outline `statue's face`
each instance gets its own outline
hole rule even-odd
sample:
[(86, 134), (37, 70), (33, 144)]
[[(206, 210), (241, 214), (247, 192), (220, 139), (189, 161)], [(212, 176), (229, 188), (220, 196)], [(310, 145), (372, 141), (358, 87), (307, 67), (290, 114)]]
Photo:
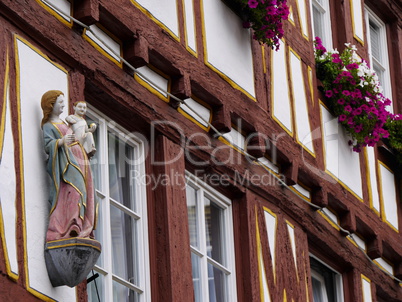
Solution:
[(57, 98), (55, 104), (54, 102), (52, 113), (55, 115), (59, 116), (63, 111), (65, 106), (64, 101), (64, 97), (63, 95), (59, 95)]
[(79, 115), (79, 116), (83, 116), (85, 115), (87, 110), (87, 106), (86, 103), (82, 102), (77, 103), (74, 107), (74, 109), (75, 113)]

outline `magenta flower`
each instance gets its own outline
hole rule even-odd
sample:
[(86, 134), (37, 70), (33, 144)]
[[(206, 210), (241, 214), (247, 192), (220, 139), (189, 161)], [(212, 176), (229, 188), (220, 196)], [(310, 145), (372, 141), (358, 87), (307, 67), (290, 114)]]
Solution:
[(351, 112), (352, 111), (352, 107), (349, 105), (348, 105), (344, 107), (344, 110), (348, 112)]
[(258, 1), (254, 0), (248, 0), (248, 6), (251, 8), (256, 8), (258, 5)]
[(342, 93), (343, 95), (348, 96), (350, 95), (350, 91), (346, 90), (343, 90)]
[(325, 94), (326, 96), (326, 97), (330, 98), (334, 95), (333, 94), (332, 90), (327, 90)]
[(345, 67), (350, 70), (354, 69), (358, 69), (359, 67), (360, 66), (356, 63), (351, 63), (353, 64), (349, 64)]
[(342, 98), (341, 98), (337, 100), (337, 103), (341, 105), (345, 104), (345, 100)]
[(345, 121), (347, 117), (345, 117), (347, 116), (343, 114), (338, 117), (338, 121), (341, 122)]

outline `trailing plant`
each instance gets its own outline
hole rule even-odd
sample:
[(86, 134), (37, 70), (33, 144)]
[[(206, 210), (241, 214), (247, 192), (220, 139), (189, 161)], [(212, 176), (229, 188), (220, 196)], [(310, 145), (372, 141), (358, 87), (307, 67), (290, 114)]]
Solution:
[(243, 26), (246, 28), (252, 28), (254, 32), (253, 38), (261, 43), (269, 46), (276, 50), (279, 50), (279, 40), (283, 37), (284, 33), (282, 21), (288, 19), (289, 9), (286, 3), (286, 0), (224, 0), (243, 18)]
[(387, 121), (395, 121), (400, 115), (394, 115), (387, 111), (386, 107), (391, 105), (391, 101), (382, 94), (382, 88), (375, 73), (369, 66), (366, 61), (357, 55), (355, 46), (346, 42), (344, 51), (340, 54), (337, 50), (327, 51), (323, 45), (320, 38), (317, 36), (314, 42), (315, 48), (315, 59), (318, 79), (322, 82), (325, 95), (330, 109), (334, 115), (338, 117), (338, 122), (342, 124), (353, 139), (349, 142), (353, 147), (353, 151), (360, 152), (362, 147), (367, 146), (374, 146), (379, 140), (390, 137), (390, 130), (395, 124), (390, 124), (390, 127), (386, 127)]

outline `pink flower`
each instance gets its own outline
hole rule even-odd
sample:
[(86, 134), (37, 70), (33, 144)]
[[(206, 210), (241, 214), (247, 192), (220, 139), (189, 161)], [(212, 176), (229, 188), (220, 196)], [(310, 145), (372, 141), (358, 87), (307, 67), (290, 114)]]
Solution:
[(248, 0), (248, 6), (251, 8), (256, 8), (258, 6), (258, 2), (255, 0)]
[(348, 112), (351, 112), (352, 111), (352, 107), (349, 105), (348, 105), (344, 107), (344, 110)]
[(345, 104), (345, 100), (342, 98), (341, 98), (337, 100), (337, 103), (341, 105)]
[(359, 67), (360, 66), (356, 63), (353, 63), (349, 64), (345, 67), (350, 70), (353, 69), (358, 69)]
[(334, 95), (333, 94), (332, 90), (327, 90), (325, 94), (326, 96), (326, 97), (330, 98)]
[(350, 95), (350, 91), (346, 90), (343, 90), (342, 93), (343, 95), (348, 96)]
[(342, 114), (344, 115), (341, 115), (338, 117), (338, 121), (341, 122), (345, 121), (347, 117), (345, 116), (347, 115)]

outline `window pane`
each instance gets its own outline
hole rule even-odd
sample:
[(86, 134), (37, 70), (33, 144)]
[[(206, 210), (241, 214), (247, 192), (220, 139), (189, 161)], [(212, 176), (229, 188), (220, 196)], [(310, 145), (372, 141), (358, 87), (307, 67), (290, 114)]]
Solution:
[[(98, 302), (98, 301), (102, 302), (106, 302), (105, 298), (104, 285), (105, 280), (103, 275), (99, 273), (98, 274), (100, 275), (96, 279), (87, 284), (87, 286), (88, 302)], [(87, 277), (88, 278), (92, 277), (93, 276), (92, 270)], [(97, 272), (93, 271), (96, 275)]]
[(108, 142), (109, 182), (110, 197), (129, 208), (135, 211), (133, 202), (134, 192), (134, 187), (130, 181), (135, 179), (135, 171), (133, 165), (133, 148), (128, 144), (112, 133), (108, 133)]
[(197, 227), (198, 223), (197, 217), (196, 196), (197, 193), (195, 189), (188, 185), (186, 187), (186, 195), (187, 205), (188, 219), (189, 227), (190, 241), (190, 245), (199, 248), (198, 229)]
[[(98, 214), (96, 228), (94, 232), (95, 239), (101, 243), (101, 246), (105, 246), (103, 239), (104, 231), (104, 223), (105, 219), (103, 214), (101, 205), (104, 203), (104, 199), (100, 199), (96, 194), (96, 192), (95, 191), (95, 196), (96, 200), (99, 205), (98, 210)], [(101, 254), (96, 263), (99, 267), (104, 267), (104, 262), (103, 258), (106, 256), (105, 253), (101, 253)]]
[(111, 205), (110, 208), (112, 246), (113, 264), (112, 270), (114, 274), (131, 283), (138, 285), (138, 277), (136, 273), (138, 270), (136, 249), (139, 243), (135, 244), (137, 235), (136, 234), (136, 221), (130, 216)]
[[(98, 130), (94, 132), (93, 135), (96, 149), (97, 147), (97, 152), (95, 152), (94, 156), (91, 158), (90, 163), (93, 177), (93, 181), (95, 188), (96, 189), (100, 190), (101, 189), (100, 185), (101, 181), (100, 176), (100, 162), (99, 145), (99, 136), (98, 134), (99, 128), (96, 129)], [(88, 124), (94, 123), (97, 124), (96, 122), (91, 119), (87, 117), (86, 116), (86, 120)]]
[(371, 51), (373, 56), (374, 56), (380, 63), (382, 59), (381, 54), (380, 33), (380, 29), (377, 25), (372, 22), (369, 22), (370, 32)]
[(322, 284), (317, 279), (313, 278), (312, 277), (312, 281), (313, 297), (313, 301), (316, 302), (323, 302), (322, 288)]
[(123, 285), (115, 281), (113, 281), (113, 301), (116, 302), (134, 302), (139, 301), (139, 294)]
[(204, 198), (205, 223), (206, 233), (206, 241), (207, 255), (223, 265), (225, 265), (225, 260), (223, 256), (225, 252), (224, 242), (223, 217), (223, 210), (219, 207), (212, 201), (207, 198)]
[(224, 273), (220, 270), (212, 265), (213, 264), (208, 263), (208, 277), (209, 297), (209, 301), (212, 302), (220, 302), (227, 301), (226, 298), (226, 277)]
[(323, 17), (321, 13), (317, 8), (316, 6), (313, 6), (313, 17), (314, 35), (319, 37), (325, 41), (325, 38), (323, 32), (323, 25), (324, 27), (322, 20)]
[(195, 302), (202, 302), (201, 282), (200, 262), (200, 258), (195, 254), (191, 252), (192, 269), (192, 273), (194, 290), (195, 298)]

